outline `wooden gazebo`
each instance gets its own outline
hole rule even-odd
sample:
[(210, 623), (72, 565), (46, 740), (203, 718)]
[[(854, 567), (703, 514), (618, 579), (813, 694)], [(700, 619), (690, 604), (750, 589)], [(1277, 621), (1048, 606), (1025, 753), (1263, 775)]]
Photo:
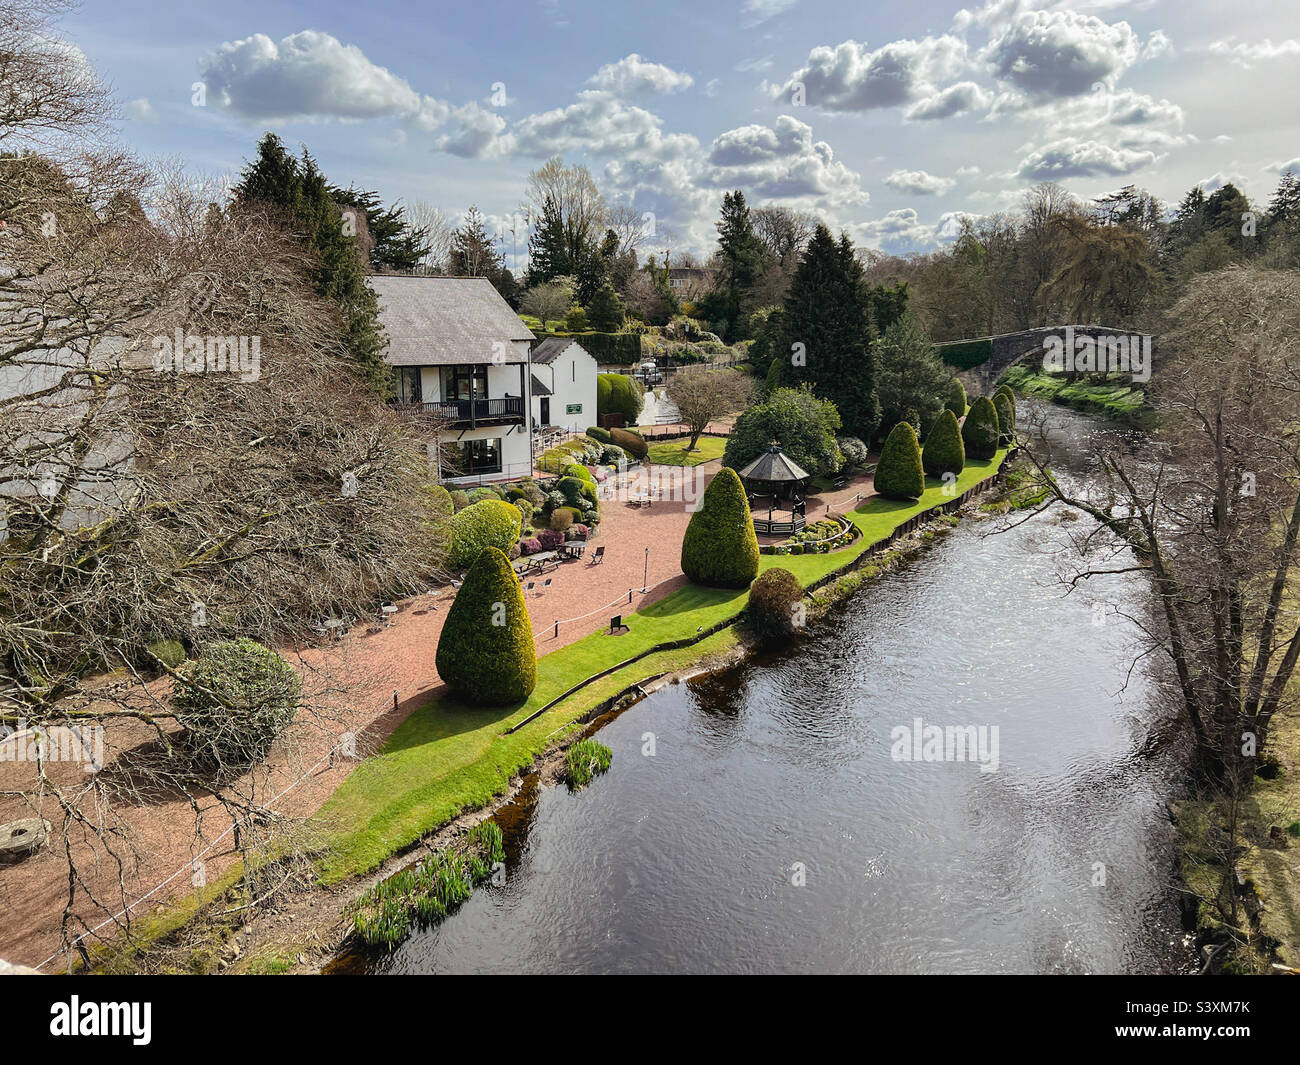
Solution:
[[(805, 503), (801, 490), (812, 476), (784, 453), (778, 443), (773, 442), (767, 451), (738, 472), (749, 494), (749, 502), (756, 533), (771, 535), (792, 535), (802, 530), (806, 524)], [(760, 494), (768, 496), (767, 517), (763, 518), (758, 515)]]

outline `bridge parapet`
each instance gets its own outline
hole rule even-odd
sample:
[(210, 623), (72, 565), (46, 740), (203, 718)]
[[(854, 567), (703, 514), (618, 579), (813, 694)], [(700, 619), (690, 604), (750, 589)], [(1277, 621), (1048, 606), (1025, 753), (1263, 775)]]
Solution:
[(979, 338), (950, 342), (966, 344), (978, 340), (989, 341), (992, 353), (983, 363), (956, 371), (968, 390), (976, 394), (990, 394), (1000, 377), (1011, 367), (1032, 353), (1041, 353), (1051, 337), (1065, 338), (1067, 331), (1075, 338), (1086, 337), (1097, 339), (1125, 338), (1146, 335), (1136, 333), (1132, 330), (1103, 326), (1074, 324), (1043, 327)]

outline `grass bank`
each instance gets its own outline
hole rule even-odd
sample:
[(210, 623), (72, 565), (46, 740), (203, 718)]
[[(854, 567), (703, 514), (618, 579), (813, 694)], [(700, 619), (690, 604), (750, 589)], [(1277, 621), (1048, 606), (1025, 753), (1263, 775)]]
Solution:
[[(643, 679), (683, 668), (705, 656), (731, 649), (737, 641), (733, 629), (724, 629), (691, 646), (655, 652), (584, 687), (511, 734), (505, 731), (583, 680), (661, 644), (685, 638), (738, 618), (747, 604), (748, 592), (688, 586), (624, 618), (631, 630), (617, 637), (599, 632), (542, 657), (538, 663), (538, 685), (526, 702), (494, 711), (465, 705), (450, 696), (430, 699), (396, 729), (380, 752), (359, 765), (321, 809), (316, 818), (325, 845), (320, 864), (320, 879), (328, 885), (367, 872), (463, 812), (486, 805), (507, 790), (510, 779), (560, 738), (578, 731), (583, 717), (613, 695)], [(873, 499), (847, 515), (864, 533), (854, 547), (828, 555), (762, 556), (760, 569), (779, 565), (792, 571), (806, 588), (848, 565), (911, 518), (951, 500), (937, 480), (929, 480), (922, 500), (910, 503)], [(995, 459), (970, 462), (956, 484), (959, 495), (998, 470), (1007, 453), (1001, 450)]]
[(1048, 374), (1023, 365), (1011, 367), (1000, 380), (1017, 392), (1045, 399), (1085, 412), (1111, 418), (1139, 428), (1153, 428), (1155, 414), (1148, 405), (1143, 388), (1126, 374), (1108, 374), (1098, 378), (1071, 380), (1060, 374)]
[(650, 445), (648, 455), (649, 461), (656, 464), (689, 467), (693, 467), (711, 460), (721, 458), (725, 450), (726, 438), (701, 436), (695, 449), (689, 452), (685, 450), (690, 438), (683, 438)]

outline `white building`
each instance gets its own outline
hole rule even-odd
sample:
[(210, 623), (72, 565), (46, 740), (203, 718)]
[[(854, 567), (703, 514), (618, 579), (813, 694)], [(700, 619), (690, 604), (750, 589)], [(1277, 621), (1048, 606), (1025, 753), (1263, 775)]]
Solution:
[(534, 425), (538, 430), (553, 426), (580, 433), (597, 422), (596, 389), (598, 366), (594, 357), (572, 338), (554, 337), (545, 340), (532, 350), (532, 412)]
[[(532, 473), (531, 384), (530, 342), (536, 339), (486, 278), (424, 277), (377, 275), (368, 279), (379, 300), (379, 319), (388, 337), (385, 359), (393, 368), (398, 403), (419, 404), (422, 411), (437, 416), (444, 456), (443, 480), (457, 482), (518, 478)], [(589, 409), (595, 411), (594, 376)]]

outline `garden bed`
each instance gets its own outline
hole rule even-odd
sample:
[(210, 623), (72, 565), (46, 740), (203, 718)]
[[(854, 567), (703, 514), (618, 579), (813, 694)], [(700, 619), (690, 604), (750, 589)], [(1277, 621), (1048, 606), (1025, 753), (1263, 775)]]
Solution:
[(832, 515), (809, 524), (804, 530), (779, 543), (761, 545), (759, 553), (780, 556), (811, 554), (823, 554), (851, 546), (861, 533), (855, 524), (842, 516)]

